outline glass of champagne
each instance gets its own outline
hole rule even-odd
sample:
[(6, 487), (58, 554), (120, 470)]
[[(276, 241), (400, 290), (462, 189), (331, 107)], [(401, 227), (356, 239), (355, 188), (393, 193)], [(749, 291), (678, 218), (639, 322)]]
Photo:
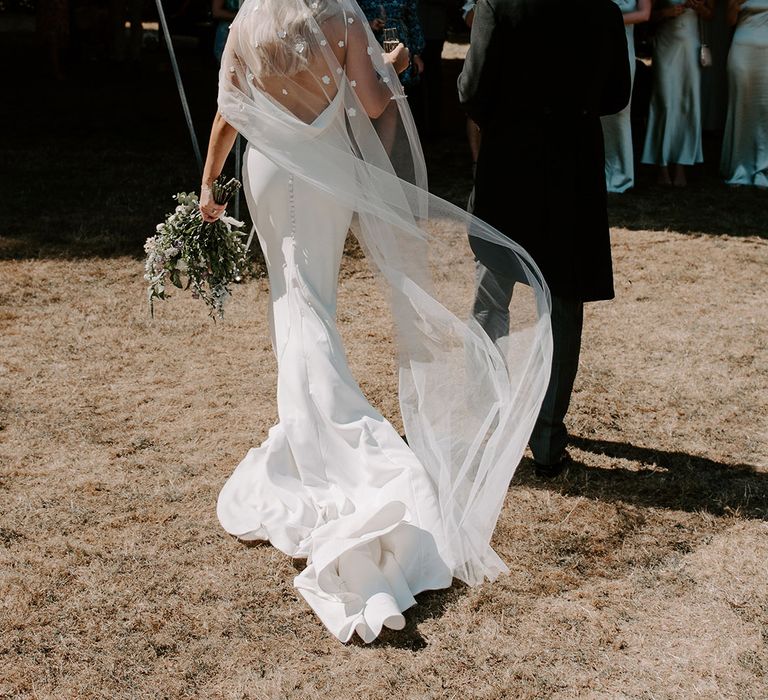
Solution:
[(383, 47), (385, 52), (388, 53), (394, 50), (400, 42), (399, 36), (396, 28), (385, 28), (383, 31)]

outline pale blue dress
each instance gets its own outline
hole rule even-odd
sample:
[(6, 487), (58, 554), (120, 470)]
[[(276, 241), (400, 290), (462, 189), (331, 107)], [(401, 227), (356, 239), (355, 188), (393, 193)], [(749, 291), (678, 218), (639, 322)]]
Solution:
[[(620, 112), (614, 115), (606, 116), (601, 119), (605, 146), (605, 168), (606, 184), (608, 192), (621, 193), (634, 186), (634, 158), (631, 125), (631, 102)], [(634, 84), (636, 63), (635, 58), (634, 31), (634, 25), (625, 25), (628, 48), (631, 79)], [(637, 0), (613, 0), (619, 7), (623, 14), (634, 12), (637, 8)]]
[[(662, 20), (657, 29), (653, 49), (653, 64), (654, 76), (649, 118), (642, 159), (643, 163), (665, 166), (672, 164), (691, 165), (703, 161), (701, 130), (701, 83), (699, 22), (697, 12), (687, 8), (680, 16)], [(685, 4), (685, 0), (670, 0), (667, 5)]]
[(729, 101), (721, 162), (721, 170), (728, 184), (768, 187), (768, 0), (748, 0), (741, 8), (728, 60), (729, 90)]

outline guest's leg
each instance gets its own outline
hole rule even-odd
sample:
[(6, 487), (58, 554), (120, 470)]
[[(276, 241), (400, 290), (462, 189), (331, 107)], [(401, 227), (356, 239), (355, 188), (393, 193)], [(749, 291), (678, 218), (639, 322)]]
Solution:
[(674, 180), (673, 182), (676, 187), (685, 187), (687, 184), (685, 165), (675, 164), (674, 175)]
[(509, 305), (511, 300), (514, 284), (514, 280), (493, 272), (477, 261), (476, 266), (476, 287), (472, 313), (473, 317), (485, 331), (493, 342), (509, 334)]
[(664, 185), (671, 185), (672, 181), (670, 175), (668, 166), (660, 166), (658, 170), (657, 184)]
[(552, 295), (552, 314), (553, 354), (552, 371), (546, 394), (529, 443), (535, 461), (540, 464), (548, 465), (557, 463), (562, 457), (567, 444), (568, 434), (564, 423), (578, 367), (583, 321), (583, 302)]

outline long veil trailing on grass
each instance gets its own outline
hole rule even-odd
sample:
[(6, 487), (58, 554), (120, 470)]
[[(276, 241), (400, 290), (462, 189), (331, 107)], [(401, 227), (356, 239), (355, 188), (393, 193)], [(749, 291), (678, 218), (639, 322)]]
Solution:
[[(427, 192), (425, 163), (411, 114), (395, 71), (387, 62), (355, 0), (246, 0), (232, 25), (220, 72), (219, 107), (221, 114), (266, 158), (353, 212), (352, 229), (389, 297), (399, 360), (399, 400), (408, 441), (431, 485), (439, 516), (429, 527), (441, 560), (453, 576), (473, 586), (508, 569), (489, 544), (507, 489), (525, 448), (547, 386), (551, 358), (550, 307), (549, 292), (535, 263), (517, 244), (463, 210)], [(475, 285), (475, 265), (467, 235), (495, 245), (506, 275), (519, 281), (510, 307), (510, 333), (494, 344), (470, 315)], [(296, 581), (307, 600), (337, 601), (349, 609), (352, 597), (338, 581), (339, 572), (323, 568), (318, 542), (305, 547), (309, 567)], [(478, 293), (498, 297), (494, 288), (483, 288)], [(379, 522), (379, 534), (387, 531), (388, 522)]]

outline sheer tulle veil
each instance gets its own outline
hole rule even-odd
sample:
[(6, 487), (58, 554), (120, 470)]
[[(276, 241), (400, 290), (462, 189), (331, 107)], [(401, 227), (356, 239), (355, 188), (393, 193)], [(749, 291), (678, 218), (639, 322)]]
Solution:
[[(439, 504), (442, 532), (434, 533), (441, 556), (456, 577), (472, 586), (507, 569), (489, 544), (509, 485), (525, 448), (547, 386), (551, 361), (550, 294), (536, 265), (525, 251), (504, 235), (450, 203), (428, 193), (424, 159), (412, 117), (395, 71), (383, 61), (382, 52), (355, 0), (246, 0), (231, 27), (220, 73), (219, 109), (223, 117), (270, 160), (335, 198), (355, 212), (352, 228), (390, 300), (399, 357), (400, 406), (408, 442), (433, 481)], [(471, 239), (495, 245), (506, 274), (518, 282), (510, 305), (510, 333), (494, 344), (470, 315), (476, 278)], [(348, 52), (365, 50), (379, 83), (391, 93), (381, 114), (370, 118), (357, 94), (357, 82), (347, 69)], [(486, 287), (477, 292), (497, 297), (496, 290)]]

